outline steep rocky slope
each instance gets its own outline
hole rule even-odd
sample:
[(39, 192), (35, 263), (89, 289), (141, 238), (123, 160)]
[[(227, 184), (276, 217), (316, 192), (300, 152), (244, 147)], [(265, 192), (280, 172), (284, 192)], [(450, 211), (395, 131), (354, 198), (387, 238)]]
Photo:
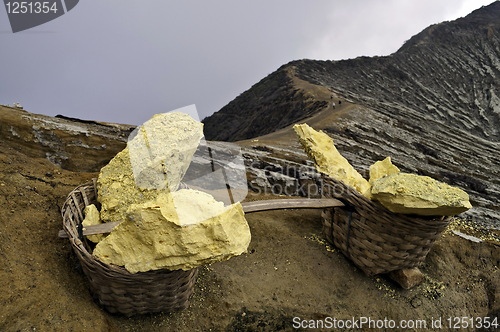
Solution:
[[(431, 26), (412, 38), (395, 53), (385, 57), (364, 57), (341, 61), (324, 61), (302, 60), (289, 63), (254, 86), (211, 117), (204, 120), (208, 139), (240, 140), (265, 135), (268, 149), (281, 146), (296, 151), (299, 147), (293, 143), (293, 137), (282, 132), (276, 135), (269, 134), (282, 127), (285, 132), (290, 123), (316, 121), (315, 128), (325, 130), (333, 137), (342, 153), (359, 168), (364, 169), (377, 160), (389, 155), (403, 170), (431, 176), (462, 188), (471, 194), (475, 208), (468, 213), (469, 217), (499, 228), (500, 209), (498, 202), (500, 189), (500, 1), (472, 12), (464, 18)], [(299, 96), (309, 96), (305, 101), (309, 107), (302, 113), (289, 105), (297, 105)], [(284, 95), (274, 87), (297, 92), (283, 101)], [(283, 84), (272, 79), (278, 75), (289, 77)], [(333, 110), (330, 100), (337, 102), (337, 107)], [(275, 98), (263, 98), (264, 94)], [(309, 105), (319, 105), (315, 109)]]
[[(204, 120), (206, 137), (212, 140), (233, 141), (257, 136), (286, 126), (315, 113), (327, 106), (327, 102), (319, 99), (307, 89), (303, 89), (297, 84), (292, 68), (284, 67), (262, 80), (248, 91), (240, 96), (221, 110)], [(227, 116), (229, 112), (231, 116)]]

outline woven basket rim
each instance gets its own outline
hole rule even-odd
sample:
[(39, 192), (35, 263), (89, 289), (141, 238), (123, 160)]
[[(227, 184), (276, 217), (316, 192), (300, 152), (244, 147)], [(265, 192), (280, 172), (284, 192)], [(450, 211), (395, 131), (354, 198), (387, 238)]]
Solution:
[(336, 179), (332, 178), (325, 174), (322, 174), (322, 179), (327, 183), (332, 183), (336, 186), (339, 186), (345, 190), (348, 195), (332, 195), (336, 198), (343, 202), (347, 207), (358, 208), (363, 208), (375, 211), (380, 214), (382, 214), (386, 217), (394, 218), (398, 220), (398, 226), (408, 226), (412, 228), (417, 224), (421, 227), (425, 227), (430, 226), (433, 230), (437, 223), (448, 224), (450, 221), (446, 221), (450, 217), (442, 216), (423, 216), (411, 214), (401, 214), (392, 212), (376, 201), (370, 199), (361, 194), (354, 188)]
[[(70, 202), (73, 195), (77, 193), (81, 194), (86, 190), (91, 190), (96, 196), (97, 201), (97, 179), (93, 178), (92, 180), (78, 186), (69, 193), (65, 202), (61, 210), (61, 214), (63, 219), (63, 228), (67, 234), (72, 247), (75, 249), (81, 258), (86, 260), (90, 263), (99, 267), (104, 270), (110, 271), (130, 277), (145, 277), (160, 274), (168, 273), (183, 270), (178, 270), (160, 269), (134, 273), (129, 272), (125, 267), (113, 264), (109, 264), (101, 261), (98, 257), (92, 254), (86, 246), (83, 240), (79, 238), (76, 226), (71, 221), (67, 210), (71, 209)], [(87, 206), (90, 201), (89, 202), (85, 202)]]
[(322, 196), (337, 198), (344, 203), (345, 207), (327, 209), (322, 213), (323, 223), (323, 233), (330, 242), (340, 249), (343, 254), (368, 275), (384, 273), (403, 268), (415, 267), (422, 263), (437, 238), (449, 224), (451, 217), (425, 217), (393, 213), (378, 203), (371, 200), (360, 194), (357, 190), (341, 181), (329, 177), (323, 174), (323, 190), (328, 186), (334, 186), (327, 191), (322, 190)]

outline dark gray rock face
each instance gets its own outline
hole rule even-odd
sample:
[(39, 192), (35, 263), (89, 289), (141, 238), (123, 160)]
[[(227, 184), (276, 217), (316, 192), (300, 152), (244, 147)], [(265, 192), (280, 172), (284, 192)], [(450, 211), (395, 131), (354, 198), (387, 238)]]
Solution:
[(294, 85), (294, 78), (292, 68), (284, 66), (277, 71), (265, 78), (227, 105), (220, 111), (203, 120), (205, 136), (210, 140), (227, 141), (234, 141), (258, 136), (292, 124), (298, 120), (306, 118), (324, 108), (328, 102), (317, 99), (306, 91)]
[[(323, 61), (303, 60), (291, 62), (276, 72), (290, 72), (298, 79), (330, 91), (340, 99), (356, 106), (333, 121), (324, 124), (322, 129), (333, 137), (340, 151), (354, 164), (366, 169), (373, 162), (389, 156), (404, 171), (431, 176), (437, 179), (462, 188), (470, 194), (474, 208), (467, 215), (481, 223), (500, 228), (500, 178), (500, 1), (472, 13), (464, 18), (431, 26), (412, 38), (395, 53), (385, 57), (363, 57), (342, 61)], [(277, 98), (263, 102), (258, 90), (268, 91), (257, 84), (214, 115), (220, 125), (215, 126), (211, 117), (204, 120), (206, 126), (220, 129), (206, 133), (209, 140), (215, 131), (218, 138), (228, 140), (245, 139), (266, 134), (303, 119), (304, 114), (282, 124), (252, 116), (238, 117), (242, 114), (254, 114), (252, 110), (262, 110), (265, 105), (274, 118), (289, 116), (288, 112), (279, 108), (283, 103)], [(232, 121), (236, 124), (225, 128), (226, 121)]]

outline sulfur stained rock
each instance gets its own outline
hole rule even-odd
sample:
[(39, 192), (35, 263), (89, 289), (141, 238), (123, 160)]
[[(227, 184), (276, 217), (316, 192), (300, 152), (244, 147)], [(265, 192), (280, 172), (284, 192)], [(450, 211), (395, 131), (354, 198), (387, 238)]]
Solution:
[(432, 216), (455, 215), (472, 208), (467, 193), (459, 189), (437, 181), (429, 177), (402, 173), (391, 161), (389, 157), (370, 166), (370, 182), (365, 180), (336, 149), (331, 138), (323, 132), (317, 132), (306, 124), (293, 126), (295, 131), (299, 137), (300, 142), (309, 156), (315, 163), (317, 170), (345, 183), (355, 188), (367, 198), (377, 200), (389, 210), (395, 213), (412, 214)]
[(188, 270), (203, 264), (224, 260), (246, 251), (250, 240), (250, 231), (240, 203), (228, 206), (216, 201), (210, 194), (188, 189), (177, 190), (203, 135), (202, 124), (183, 113), (169, 113), (155, 116), (135, 131), (125, 148), (100, 172), (97, 184), (98, 198), (102, 205), (101, 218), (107, 221), (125, 220), (95, 246), (93, 254), (106, 263), (123, 266), (132, 273), (161, 269), (178, 270)]
[(193, 155), (203, 135), (203, 125), (186, 114), (174, 112), (154, 116), (135, 131), (127, 143), (127, 147), (116, 155), (106, 166), (102, 168), (97, 181), (98, 199), (102, 205), (101, 216), (102, 221), (114, 221), (125, 220), (127, 210), (131, 204), (139, 204), (153, 199), (161, 192), (175, 191), (190, 164)]
[[(82, 223), (83, 227), (101, 224), (100, 214), (95, 205), (93, 204), (92, 204), (85, 207), (84, 212), (85, 218)], [(102, 234), (97, 234), (95, 235), (88, 235), (87, 238), (91, 241), (95, 243), (97, 243), (102, 240), (105, 236)]]
[(141, 188), (154, 189), (166, 189), (170, 191), (176, 191), (180, 182), (190, 165), (192, 157), (198, 147), (203, 134), (203, 124), (195, 120), (187, 114), (176, 112), (155, 115), (136, 130), (131, 136), (135, 136), (127, 144), (131, 164), (137, 185)]
[(435, 180), (427, 176), (421, 176), (405, 173), (396, 173), (374, 181), (372, 188), (372, 198), (378, 201), (389, 210), (395, 213), (412, 214), (434, 216), (451, 215), (455, 215), (466, 211), (472, 207), (470, 203), (467, 193), (460, 189)]
[(171, 270), (188, 270), (203, 264), (225, 260), (245, 252), (250, 242), (250, 232), (240, 202), (226, 207), (221, 202), (217, 202), (211, 195), (198, 191), (187, 189), (183, 189), (172, 193), (162, 192), (153, 200), (140, 204), (131, 205), (128, 211), (128, 219), (115, 228), (106, 238), (97, 244), (93, 254), (100, 258), (103, 262), (123, 266), (131, 273), (165, 268)]
[(321, 131), (316, 131), (307, 124), (301, 124), (293, 127), (299, 139), (299, 141), (309, 156), (315, 163), (317, 170), (345, 183), (353, 187), (359, 192), (370, 199), (370, 185), (367, 180), (362, 177), (338, 151), (334, 145), (333, 140), (328, 135)]
[(384, 159), (385, 160), (375, 162), (374, 164), (370, 166), (370, 177), (369, 181), (370, 185), (373, 185), (374, 181), (379, 179), (385, 176), (398, 173), (400, 172), (399, 168), (397, 166), (393, 165), (390, 157), (388, 157)]
[(125, 220), (126, 216), (126, 211), (131, 204), (145, 202), (154, 198), (158, 195), (157, 191), (149, 189), (139, 188), (136, 183), (130, 163), (129, 152), (127, 147), (114, 157), (106, 166), (102, 168), (97, 181), (98, 201), (102, 204), (101, 213), (101, 219), (104, 221), (116, 221)]

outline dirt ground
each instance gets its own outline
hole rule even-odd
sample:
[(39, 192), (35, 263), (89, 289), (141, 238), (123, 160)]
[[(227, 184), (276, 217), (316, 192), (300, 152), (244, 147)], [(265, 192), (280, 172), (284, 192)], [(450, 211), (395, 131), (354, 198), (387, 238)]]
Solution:
[[(57, 233), (61, 228), (60, 208), (68, 192), (78, 185), (96, 176), (96, 173), (71, 172), (58, 168), (46, 159), (29, 157), (0, 140), (0, 277), (4, 282), (0, 296), (0, 331), (260, 331), (291, 330), (298, 325), (311, 326), (319, 320), (332, 319), (357, 319), (365, 316), (373, 320), (426, 320), (428, 330), (432, 319), (443, 319), (443, 326), (447, 317), (498, 317), (500, 310), (500, 247), (494, 243), (473, 243), (448, 232), (435, 245), (422, 268), (428, 277), (423, 284), (411, 290), (403, 290), (384, 276), (368, 277), (355, 267), (337, 250), (326, 244), (321, 233), (320, 210), (286, 210), (254, 213), (246, 215), (253, 235), (248, 253), (230, 260), (201, 268), (190, 307), (182, 312), (152, 314), (128, 318), (107, 313), (93, 301), (88, 289), (86, 280), (67, 240), (57, 238)], [(254, 194), (249, 199), (271, 198), (261, 197)]]

